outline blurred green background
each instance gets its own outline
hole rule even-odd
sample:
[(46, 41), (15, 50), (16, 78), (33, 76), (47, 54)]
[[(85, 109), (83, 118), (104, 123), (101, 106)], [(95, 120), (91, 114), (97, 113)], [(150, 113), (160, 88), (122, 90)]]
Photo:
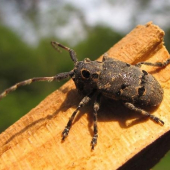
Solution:
[[(113, 0), (81, 0), (83, 1), (75, 0), (70, 1), (56, 0), (7, 0), (0, 0), (0, 92), (9, 87), (17, 82), (34, 77), (47, 76), (51, 76), (61, 72), (69, 71), (74, 67), (67, 51), (63, 51), (59, 53), (50, 46), (50, 41), (55, 40), (75, 50), (79, 60), (88, 57), (94, 60), (110, 48), (114, 44), (118, 41), (138, 24), (144, 24), (151, 21), (160, 26), (166, 33), (165, 40), (165, 44), (168, 49), (170, 48), (170, 0), (137, 0), (121, 0), (117, 1)], [(49, 94), (61, 86), (65, 82), (54, 82), (50, 83), (44, 82), (38, 82), (28, 86), (22, 87), (1, 100), (0, 103), (0, 132), (3, 131), (34, 107)], [(152, 170), (170, 170), (170, 151)]]

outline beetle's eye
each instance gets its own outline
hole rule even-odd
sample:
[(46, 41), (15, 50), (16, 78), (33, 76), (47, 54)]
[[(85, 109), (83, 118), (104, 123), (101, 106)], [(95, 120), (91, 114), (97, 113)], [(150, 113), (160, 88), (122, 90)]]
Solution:
[(82, 77), (87, 79), (88, 78), (90, 77), (90, 72), (87, 70), (82, 70)]

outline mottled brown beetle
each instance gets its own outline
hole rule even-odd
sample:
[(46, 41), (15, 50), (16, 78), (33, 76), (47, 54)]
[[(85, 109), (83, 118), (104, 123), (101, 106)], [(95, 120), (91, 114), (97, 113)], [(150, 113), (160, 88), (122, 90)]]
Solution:
[(78, 61), (76, 57), (76, 53), (71, 49), (60, 44), (56, 42), (51, 42), (54, 48), (58, 49), (58, 46), (68, 51), (69, 51), (71, 59), (74, 63), (74, 69), (69, 72), (61, 73), (51, 77), (39, 77), (26, 80), (18, 83), (11, 87), (7, 89), (0, 95), (0, 99), (6, 96), (10, 92), (16, 90), (19, 86), (27, 85), (33, 82), (40, 81), (47, 81), (62, 80), (71, 76), (79, 92), (84, 95), (78, 106), (71, 116), (62, 134), (62, 141), (67, 137), (76, 113), (91, 100), (92, 96), (96, 96), (94, 104), (94, 111), (93, 115), (94, 127), (94, 134), (91, 142), (92, 150), (97, 143), (98, 134), (97, 121), (97, 113), (99, 109), (101, 96), (105, 96), (111, 99), (116, 100), (121, 100), (126, 107), (130, 109), (148, 117), (157, 123), (162, 125), (165, 123), (157, 117), (149, 113), (142, 109), (135, 106), (135, 105), (144, 106), (156, 106), (160, 104), (163, 98), (163, 90), (157, 80), (150, 74), (140, 68), (142, 64), (151, 66), (164, 67), (170, 63), (170, 58), (166, 61), (162, 63), (158, 62), (157, 63), (141, 62), (135, 65), (131, 65), (116, 59), (109, 58), (106, 53), (104, 54), (102, 62), (96, 61), (92, 61), (86, 57), (83, 61)]

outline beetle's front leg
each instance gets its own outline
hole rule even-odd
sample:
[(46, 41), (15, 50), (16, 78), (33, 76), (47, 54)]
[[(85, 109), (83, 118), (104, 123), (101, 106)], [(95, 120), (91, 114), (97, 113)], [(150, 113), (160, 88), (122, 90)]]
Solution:
[(94, 124), (94, 134), (91, 142), (92, 150), (94, 150), (94, 147), (97, 143), (98, 134), (97, 119), (97, 113), (100, 107), (100, 103), (99, 105), (101, 96), (100, 93), (97, 97), (97, 98), (94, 104), (93, 120)]
[(62, 140), (63, 140), (67, 137), (73, 121), (77, 113), (80, 109), (80, 108), (85, 106), (91, 99), (94, 93), (93, 91), (92, 93), (91, 93), (87, 96), (84, 97), (80, 102), (78, 106), (71, 116), (63, 132), (62, 133)]
[(164, 125), (164, 122), (162, 120), (155, 116), (150, 114), (150, 113), (145, 111), (145, 110), (138, 108), (131, 103), (127, 102), (125, 102), (124, 105), (131, 110), (132, 110), (141, 114), (148, 117), (153, 120), (153, 121), (162, 125)]

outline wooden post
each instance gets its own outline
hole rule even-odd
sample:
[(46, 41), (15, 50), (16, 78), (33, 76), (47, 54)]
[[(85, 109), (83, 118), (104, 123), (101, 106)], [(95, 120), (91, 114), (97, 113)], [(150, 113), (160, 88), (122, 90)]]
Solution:
[[(81, 98), (77, 92), (74, 84), (72, 80), (68, 81), (67, 83), (44, 99), (38, 106), (32, 109), (29, 113), (24, 116), (0, 135), (0, 169), (24, 169), (28, 170), (39, 169), (79, 169), (93, 170), (104, 169), (150, 169), (170, 148), (170, 108), (169, 104), (170, 100), (170, 73), (170, 65), (162, 69), (146, 66), (141, 67), (153, 74), (160, 83), (164, 90), (164, 98), (160, 106), (156, 108), (150, 108), (149, 111), (163, 120), (165, 125), (161, 126), (123, 107), (121, 103), (103, 98), (98, 118), (98, 125), (99, 133), (98, 144), (92, 152), (90, 144), (92, 138), (93, 130), (93, 109), (92, 104), (82, 109), (76, 118), (69, 134), (65, 141), (61, 143), (61, 134), (69, 118), (79, 102)], [(138, 26), (110, 49), (108, 51), (109, 57), (114, 57), (132, 64), (142, 61), (148, 61), (153, 62), (164, 61), (170, 56), (163, 44), (163, 40), (164, 32), (158, 27), (149, 22), (148, 24)], [(108, 43), (106, 42), (98, 42), (101, 43)]]

